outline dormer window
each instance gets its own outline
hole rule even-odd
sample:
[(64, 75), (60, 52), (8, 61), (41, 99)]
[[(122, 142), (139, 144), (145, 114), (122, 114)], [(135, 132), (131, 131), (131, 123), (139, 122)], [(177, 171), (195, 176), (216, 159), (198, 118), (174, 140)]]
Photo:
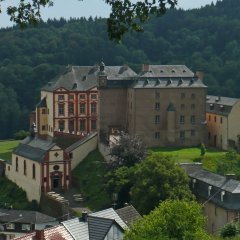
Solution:
[(209, 186), (208, 189), (208, 196), (212, 195), (211, 194), (212, 186)]

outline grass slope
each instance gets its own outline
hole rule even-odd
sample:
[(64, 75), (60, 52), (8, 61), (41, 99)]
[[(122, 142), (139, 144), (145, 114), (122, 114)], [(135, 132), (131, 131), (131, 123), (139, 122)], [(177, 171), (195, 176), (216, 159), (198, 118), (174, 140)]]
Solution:
[(210, 171), (216, 172), (216, 169), (219, 162), (223, 159), (225, 152), (214, 149), (207, 149), (206, 152), (205, 156), (204, 156), (201, 161), (200, 153), (200, 148), (195, 147), (189, 148), (170, 148), (163, 147), (159, 148), (152, 148), (151, 151), (153, 151), (155, 155), (156, 154), (166, 154), (172, 157), (174, 161), (179, 162), (196, 162), (200, 161), (203, 163), (204, 168), (209, 170)]
[(0, 141), (0, 159), (9, 160), (11, 160), (11, 154), (13, 149), (18, 145), (20, 141), (16, 140), (14, 141)]
[(107, 172), (105, 166), (102, 155), (100, 154), (98, 150), (94, 150), (73, 170), (72, 174), (73, 178), (79, 182), (80, 191), (84, 196), (86, 200), (84, 203), (84, 205), (92, 210), (98, 210), (102, 209), (111, 205), (111, 199), (104, 188), (104, 184), (103, 177)]

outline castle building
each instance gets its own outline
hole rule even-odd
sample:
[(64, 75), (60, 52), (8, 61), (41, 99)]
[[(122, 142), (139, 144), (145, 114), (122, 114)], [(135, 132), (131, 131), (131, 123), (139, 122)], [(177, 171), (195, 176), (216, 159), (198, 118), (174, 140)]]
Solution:
[(216, 147), (220, 149), (226, 150), (233, 149), (240, 149), (240, 125), (239, 121), (240, 109), (240, 100), (236, 98), (231, 98), (219, 96), (207, 96), (206, 101), (206, 115), (208, 134), (208, 144), (211, 146)]
[(205, 140), (205, 132), (206, 128), (205, 119), (205, 109), (206, 87), (200, 79), (189, 69), (183, 65), (148, 65), (144, 64), (142, 70), (139, 75), (121, 79), (110, 77), (103, 69), (99, 75), (99, 127), (100, 139), (109, 139), (109, 135), (116, 134), (120, 131), (125, 131), (132, 135), (139, 135), (149, 147), (162, 146), (190, 146), (197, 145)]

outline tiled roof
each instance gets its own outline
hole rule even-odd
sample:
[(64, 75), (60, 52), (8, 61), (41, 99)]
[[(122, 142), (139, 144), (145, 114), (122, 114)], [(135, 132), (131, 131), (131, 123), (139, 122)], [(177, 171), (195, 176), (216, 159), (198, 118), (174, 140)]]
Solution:
[(140, 72), (140, 74), (139, 75), (143, 77), (161, 77), (159, 78), (166, 77), (194, 77), (194, 73), (188, 68), (184, 65), (147, 65), (147, 69), (144, 71)]
[[(97, 66), (74, 66), (69, 69), (69, 71), (64, 74), (60, 76), (52, 82), (49, 83), (42, 88), (42, 90), (50, 91), (54, 91), (62, 87), (69, 91), (85, 91), (93, 88), (97, 86), (98, 77), (99, 73), (99, 66), (95, 65)], [(107, 76), (108, 79), (116, 79), (116, 80), (128, 78), (134, 76), (136, 76), (136, 74), (132, 69), (127, 66), (105, 66), (104, 68), (104, 72)]]
[(141, 216), (135, 208), (131, 205), (115, 210), (122, 220), (129, 226), (130, 226), (132, 222), (136, 221), (141, 218)]
[(55, 222), (56, 220), (56, 219), (52, 217), (41, 213), (36, 211), (18, 210), (0, 209), (0, 222), (12, 222), (27, 223), (40, 224), (44, 223)]
[(112, 225), (115, 221), (111, 219), (106, 218), (102, 218), (98, 217), (88, 216), (88, 220), (89, 238), (91, 240), (101, 240), (105, 239), (105, 237), (110, 229)]
[(231, 98), (219, 96), (215, 96), (209, 95), (206, 98), (206, 112), (213, 113), (220, 115), (226, 116), (231, 112), (232, 108), (239, 100), (240, 99), (235, 98)]
[(119, 225), (124, 229), (128, 228), (126, 224), (120, 217), (113, 208), (108, 208), (110, 209), (107, 209), (93, 213), (90, 213), (89, 216), (92, 216), (104, 218), (115, 220), (118, 224)]
[(63, 226), (69, 231), (75, 240), (89, 240), (89, 235), (88, 226), (87, 222), (83, 222), (78, 219), (79, 218), (75, 218), (70, 220), (62, 222)]

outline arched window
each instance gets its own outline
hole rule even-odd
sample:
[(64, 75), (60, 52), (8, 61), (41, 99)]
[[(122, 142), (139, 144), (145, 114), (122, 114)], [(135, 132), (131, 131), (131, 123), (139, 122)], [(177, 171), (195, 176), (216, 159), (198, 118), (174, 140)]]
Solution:
[(24, 160), (24, 175), (27, 175), (27, 171), (26, 160)]
[(18, 157), (16, 157), (16, 162), (15, 169), (17, 173), (18, 171)]
[(32, 166), (32, 177), (34, 180), (36, 176), (35, 165), (34, 163)]

